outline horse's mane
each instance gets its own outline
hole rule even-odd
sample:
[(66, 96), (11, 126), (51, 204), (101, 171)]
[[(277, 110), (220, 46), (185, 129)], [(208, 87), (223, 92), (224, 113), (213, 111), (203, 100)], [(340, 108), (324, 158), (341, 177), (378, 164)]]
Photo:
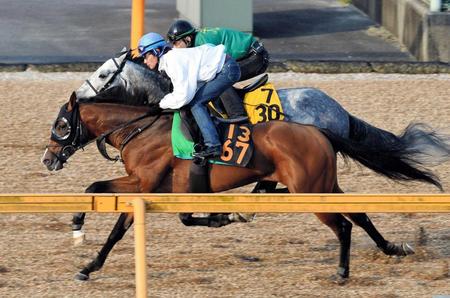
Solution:
[(157, 104), (167, 93), (171, 92), (172, 87), (170, 79), (156, 71), (151, 70), (144, 65), (142, 58), (127, 58), (125, 65), (121, 72), (121, 77), (117, 76), (115, 80), (123, 80), (117, 84), (114, 84), (110, 87), (94, 96), (87, 99), (82, 99), (81, 102), (100, 103), (113, 103), (137, 106)]

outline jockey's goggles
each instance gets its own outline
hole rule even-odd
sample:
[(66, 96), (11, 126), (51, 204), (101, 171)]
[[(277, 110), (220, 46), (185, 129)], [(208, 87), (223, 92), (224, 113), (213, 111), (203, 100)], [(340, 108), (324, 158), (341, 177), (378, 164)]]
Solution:
[(147, 51), (144, 56), (148, 54), (150, 54), (154, 56), (159, 58), (161, 56), (160, 53), (162, 52), (155, 50), (157, 49), (152, 49), (148, 51)]
[[(156, 43), (153, 43), (147, 46), (139, 46), (138, 49), (140, 56), (144, 56), (148, 53), (149, 53), (154, 56), (160, 58), (162, 55), (164, 51), (160, 48), (154, 48), (150, 49), (148, 48), (152, 46)], [(161, 41), (156, 42), (157, 43)]]
[(195, 31), (195, 29), (192, 29), (188, 31), (181, 34), (167, 34), (167, 38), (168, 38), (171, 43), (172, 41), (172, 43), (190, 35), (194, 33)]

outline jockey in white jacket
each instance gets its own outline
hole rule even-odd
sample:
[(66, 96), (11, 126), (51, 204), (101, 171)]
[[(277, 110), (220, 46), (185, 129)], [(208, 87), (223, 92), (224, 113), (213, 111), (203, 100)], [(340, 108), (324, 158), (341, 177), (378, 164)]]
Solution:
[(206, 106), (209, 101), (218, 97), (224, 91), (240, 79), (240, 68), (234, 59), (225, 54), (225, 49), (223, 45), (214, 46), (207, 44), (198, 47), (179, 49), (170, 49), (162, 36), (156, 33), (148, 33), (140, 39), (138, 48), (140, 55), (144, 57), (145, 64), (151, 69), (157, 69), (163, 71), (170, 77), (173, 85), (173, 92), (166, 95), (159, 104), (162, 109), (178, 109), (188, 104), (202, 134), (205, 146), (202, 151), (196, 153), (196, 157), (209, 158), (219, 157), (222, 152), (222, 146), (217, 131)]
[(165, 96), (160, 103), (160, 107), (164, 109), (166, 108), (177, 109), (191, 102), (197, 90), (197, 83), (211, 81), (222, 68), (225, 61), (224, 46), (220, 45), (213, 48), (210, 44), (190, 49), (173, 49), (161, 57), (159, 63), (159, 71), (164, 71), (171, 79), (173, 86), (173, 92)]

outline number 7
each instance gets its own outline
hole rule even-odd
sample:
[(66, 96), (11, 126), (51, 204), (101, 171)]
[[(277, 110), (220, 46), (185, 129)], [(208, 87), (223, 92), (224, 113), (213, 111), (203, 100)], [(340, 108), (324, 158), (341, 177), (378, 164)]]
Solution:
[(267, 88), (261, 88), (261, 91), (268, 91), (268, 94), (266, 99), (266, 103), (268, 104), (270, 103), (273, 92), (273, 89)]
[(236, 164), (241, 164), (246, 152), (249, 147), (249, 145), (250, 144), (237, 141), (236, 143), (236, 147), (241, 147), (242, 149), (236, 162), (238, 163)]

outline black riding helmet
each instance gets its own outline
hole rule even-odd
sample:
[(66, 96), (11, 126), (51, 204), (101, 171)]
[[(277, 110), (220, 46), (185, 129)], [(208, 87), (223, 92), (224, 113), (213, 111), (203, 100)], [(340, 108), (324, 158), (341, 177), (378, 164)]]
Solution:
[(188, 21), (182, 20), (176, 20), (170, 27), (167, 33), (167, 37), (169, 41), (173, 43), (173, 42), (181, 39), (190, 35), (194, 34), (196, 30), (195, 29)]

